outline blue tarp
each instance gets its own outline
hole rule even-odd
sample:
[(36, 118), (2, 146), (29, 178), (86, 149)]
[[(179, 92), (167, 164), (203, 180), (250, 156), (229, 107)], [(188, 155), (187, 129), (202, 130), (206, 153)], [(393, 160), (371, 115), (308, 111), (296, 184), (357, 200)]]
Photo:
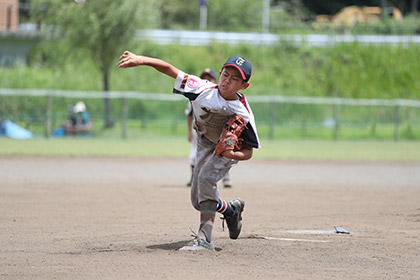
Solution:
[(64, 128), (60, 126), (61, 127), (59, 127), (55, 129), (54, 130), (52, 135), (55, 137), (60, 138), (64, 136), (65, 134)]
[(33, 134), (29, 131), (8, 120), (5, 121), (1, 123), (0, 124), (0, 135), (4, 135), (11, 138), (18, 139), (29, 139), (33, 138)]

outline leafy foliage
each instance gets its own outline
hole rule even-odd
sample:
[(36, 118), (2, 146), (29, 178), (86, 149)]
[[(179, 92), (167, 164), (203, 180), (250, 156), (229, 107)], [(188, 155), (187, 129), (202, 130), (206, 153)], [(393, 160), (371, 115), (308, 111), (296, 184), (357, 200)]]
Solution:
[[(217, 71), (228, 56), (238, 54), (247, 57), (253, 65), (253, 75), (250, 81), (251, 85), (244, 93), (251, 99), (256, 95), (273, 95), (392, 99), (396, 98), (411, 99), (419, 99), (420, 81), (417, 77), (420, 69), (417, 59), (420, 54), (420, 46), (367, 46), (359, 44), (343, 44), (328, 48), (311, 48), (284, 42), (276, 46), (259, 47), (243, 45), (222, 45), (216, 44), (205, 47), (190, 47), (181, 45), (161, 46), (139, 42), (130, 49), (135, 52), (161, 58), (189, 73), (198, 74), (205, 66)], [(38, 67), (28, 67), (0, 68), (0, 88), (37, 88), (87, 90), (101, 90), (98, 74), (88, 59), (74, 59), (86, 57), (87, 51), (79, 53), (71, 53), (64, 63), (60, 62), (52, 67), (39, 67), (40, 63), (34, 63)], [(333, 109), (328, 105), (259, 103), (251, 105), (259, 123), (260, 136), (267, 137), (272, 133), (274, 124), (274, 139), (299, 137), (314, 138), (331, 138), (334, 130), (323, 126), (324, 120), (332, 118)], [(340, 110), (340, 139), (356, 139), (365, 138), (392, 139), (394, 134), (394, 107), (376, 107), (342, 106)], [(185, 127), (184, 109), (188, 101), (169, 102), (129, 99), (129, 118), (138, 125), (132, 130), (158, 131), (183, 135)], [(174, 80), (148, 67), (139, 67), (131, 69), (122, 69), (111, 67), (113, 90), (171, 93)], [(42, 134), (46, 100), (42, 97), (30, 97), (0, 96), (0, 118), (9, 118), (30, 128), (36, 133), (35, 127), (39, 127), (38, 134)], [(420, 117), (418, 108), (400, 108), (401, 122), (401, 139), (419, 139), (419, 123)], [(67, 105), (77, 103), (78, 98), (61, 98), (55, 97), (52, 104), (54, 109), (53, 128), (65, 121)], [(95, 134), (104, 133), (99, 126), (103, 119), (104, 103), (94, 98), (85, 100), (95, 124)], [(113, 99), (113, 107), (112, 120), (118, 125), (122, 115), (122, 100)], [(57, 42), (50, 42), (50, 51)], [(58, 52), (67, 49), (63, 47), (55, 51)], [(55, 53), (54, 57), (61, 56)]]
[[(327, 48), (312, 48), (304, 45), (298, 46), (286, 41), (274, 46), (259, 47), (244, 45), (231, 45), (215, 44), (204, 47), (182, 46), (184, 45), (160, 46), (140, 41), (131, 45), (121, 44), (133, 52), (163, 59), (169, 62), (188, 73), (198, 74), (202, 69), (209, 67), (218, 73), (223, 62), (231, 55), (241, 55), (247, 57), (253, 64), (253, 74), (250, 81), (251, 85), (245, 92), (250, 95), (272, 95), (281, 94), (295, 96), (332, 96), (354, 98), (395, 98), (420, 99), (418, 94), (420, 66), (417, 62), (420, 55), (420, 48), (417, 44), (396, 46), (385, 45), (381, 46), (372, 45), (368, 46), (356, 43), (342, 44)], [(62, 57), (53, 64), (53, 59), (46, 59), (48, 63), (44, 64), (45, 57), (39, 55), (40, 49), (32, 54), (33, 67), (0, 68), (0, 88), (50, 88), (82, 90), (101, 90), (100, 77), (88, 57), (87, 51), (73, 52), (66, 57), (62, 53), (69, 49), (62, 43), (56, 49), (57, 41), (45, 43), (40, 47), (46, 49), (41, 52), (49, 55), (53, 58)], [(121, 90), (155, 92), (170, 92), (173, 86), (173, 80), (147, 67), (140, 67), (132, 69), (121, 69), (111, 66), (113, 90)], [(112, 57), (112, 64), (116, 65), (119, 55)]]
[[(101, 73), (103, 81), (103, 90), (107, 92), (110, 88), (109, 81), (109, 75), (111, 66), (116, 57), (122, 52), (122, 43), (129, 44), (133, 39), (136, 31), (140, 26), (141, 23), (145, 24), (149, 18), (150, 8), (154, 6), (152, 1), (144, 1), (142, 6), (139, 1), (133, 0), (116, 1), (112, 0), (88, 1), (82, 4), (77, 4), (73, 1), (64, 3), (60, 0), (35, 0), (34, 7), (34, 14), (40, 18), (44, 18), (47, 22), (51, 23), (56, 32), (56, 36), (64, 36), (69, 43), (70, 49), (78, 49), (82, 48), (86, 49), (92, 62)], [(110, 119), (110, 100), (106, 98), (105, 101), (106, 105), (105, 110), (107, 118), (106, 127), (112, 126)]]
[[(122, 51), (121, 42), (128, 43), (132, 40), (136, 30), (140, 25), (139, 19), (142, 19), (142, 9), (140, 9), (139, 2), (131, 0), (119, 1), (108, 0), (94, 1), (87, 1), (83, 4), (77, 4), (72, 1), (49, 0), (36, 0), (34, 4), (34, 14), (52, 24), (56, 31), (56, 36), (64, 36), (70, 44), (70, 49), (79, 48), (83, 48), (87, 49), (93, 62), (103, 74), (108, 73), (115, 56)], [(48, 7), (45, 13), (42, 13), (42, 7)]]

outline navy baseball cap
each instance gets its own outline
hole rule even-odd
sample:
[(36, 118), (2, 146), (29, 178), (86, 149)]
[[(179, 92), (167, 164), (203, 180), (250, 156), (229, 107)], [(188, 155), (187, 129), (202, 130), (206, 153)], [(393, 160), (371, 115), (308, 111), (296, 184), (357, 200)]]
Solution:
[(238, 69), (242, 77), (245, 82), (248, 82), (251, 76), (252, 69), (252, 65), (243, 57), (237, 56), (232, 56), (227, 59), (227, 60), (223, 66), (223, 68), (229, 66), (230, 66), (234, 67)]
[(210, 75), (214, 80), (218, 80), (217, 79), (216, 73), (209, 68), (207, 68), (201, 73), (200, 78), (202, 78), (206, 75)]

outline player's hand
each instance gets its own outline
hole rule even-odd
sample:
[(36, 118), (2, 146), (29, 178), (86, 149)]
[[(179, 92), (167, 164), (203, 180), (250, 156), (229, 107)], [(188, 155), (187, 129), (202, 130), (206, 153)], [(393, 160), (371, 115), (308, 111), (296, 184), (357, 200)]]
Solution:
[(222, 156), (227, 158), (234, 159), (235, 159), (235, 152), (232, 150), (226, 150), (220, 154), (222, 155)]
[(135, 55), (134, 53), (127, 51), (125, 51), (120, 57), (117, 66), (121, 68), (126, 68), (138, 66), (144, 64), (144, 60), (142, 56)]
[(245, 146), (242, 146), (244, 147), (240, 150), (236, 151), (230, 149), (223, 152), (220, 154), (224, 157), (240, 161), (247, 160), (251, 158), (253, 154), (253, 148)]

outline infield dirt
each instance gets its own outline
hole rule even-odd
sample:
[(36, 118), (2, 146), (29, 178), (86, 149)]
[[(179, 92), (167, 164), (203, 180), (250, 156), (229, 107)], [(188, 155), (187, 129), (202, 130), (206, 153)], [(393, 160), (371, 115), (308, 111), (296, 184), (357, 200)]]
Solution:
[[(243, 216), (243, 230), (238, 240), (230, 240), (216, 217), (213, 236), (217, 251), (185, 252), (178, 249), (191, 240), (190, 229), (197, 230), (199, 215), (192, 207), (189, 200), (189, 188), (185, 187), (189, 174), (188, 159), (104, 158), (80, 157), (0, 157), (0, 279), (215, 279), (219, 277), (229, 279), (420, 279), (420, 163), (284, 161), (251, 160), (234, 166), (231, 172), (233, 189), (220, 188), (222, 198), (229, 200), (239, 196), (247, 202)], [(334, 232), (334, 225), (349, 230), (351, 234), (338, 234)]]

